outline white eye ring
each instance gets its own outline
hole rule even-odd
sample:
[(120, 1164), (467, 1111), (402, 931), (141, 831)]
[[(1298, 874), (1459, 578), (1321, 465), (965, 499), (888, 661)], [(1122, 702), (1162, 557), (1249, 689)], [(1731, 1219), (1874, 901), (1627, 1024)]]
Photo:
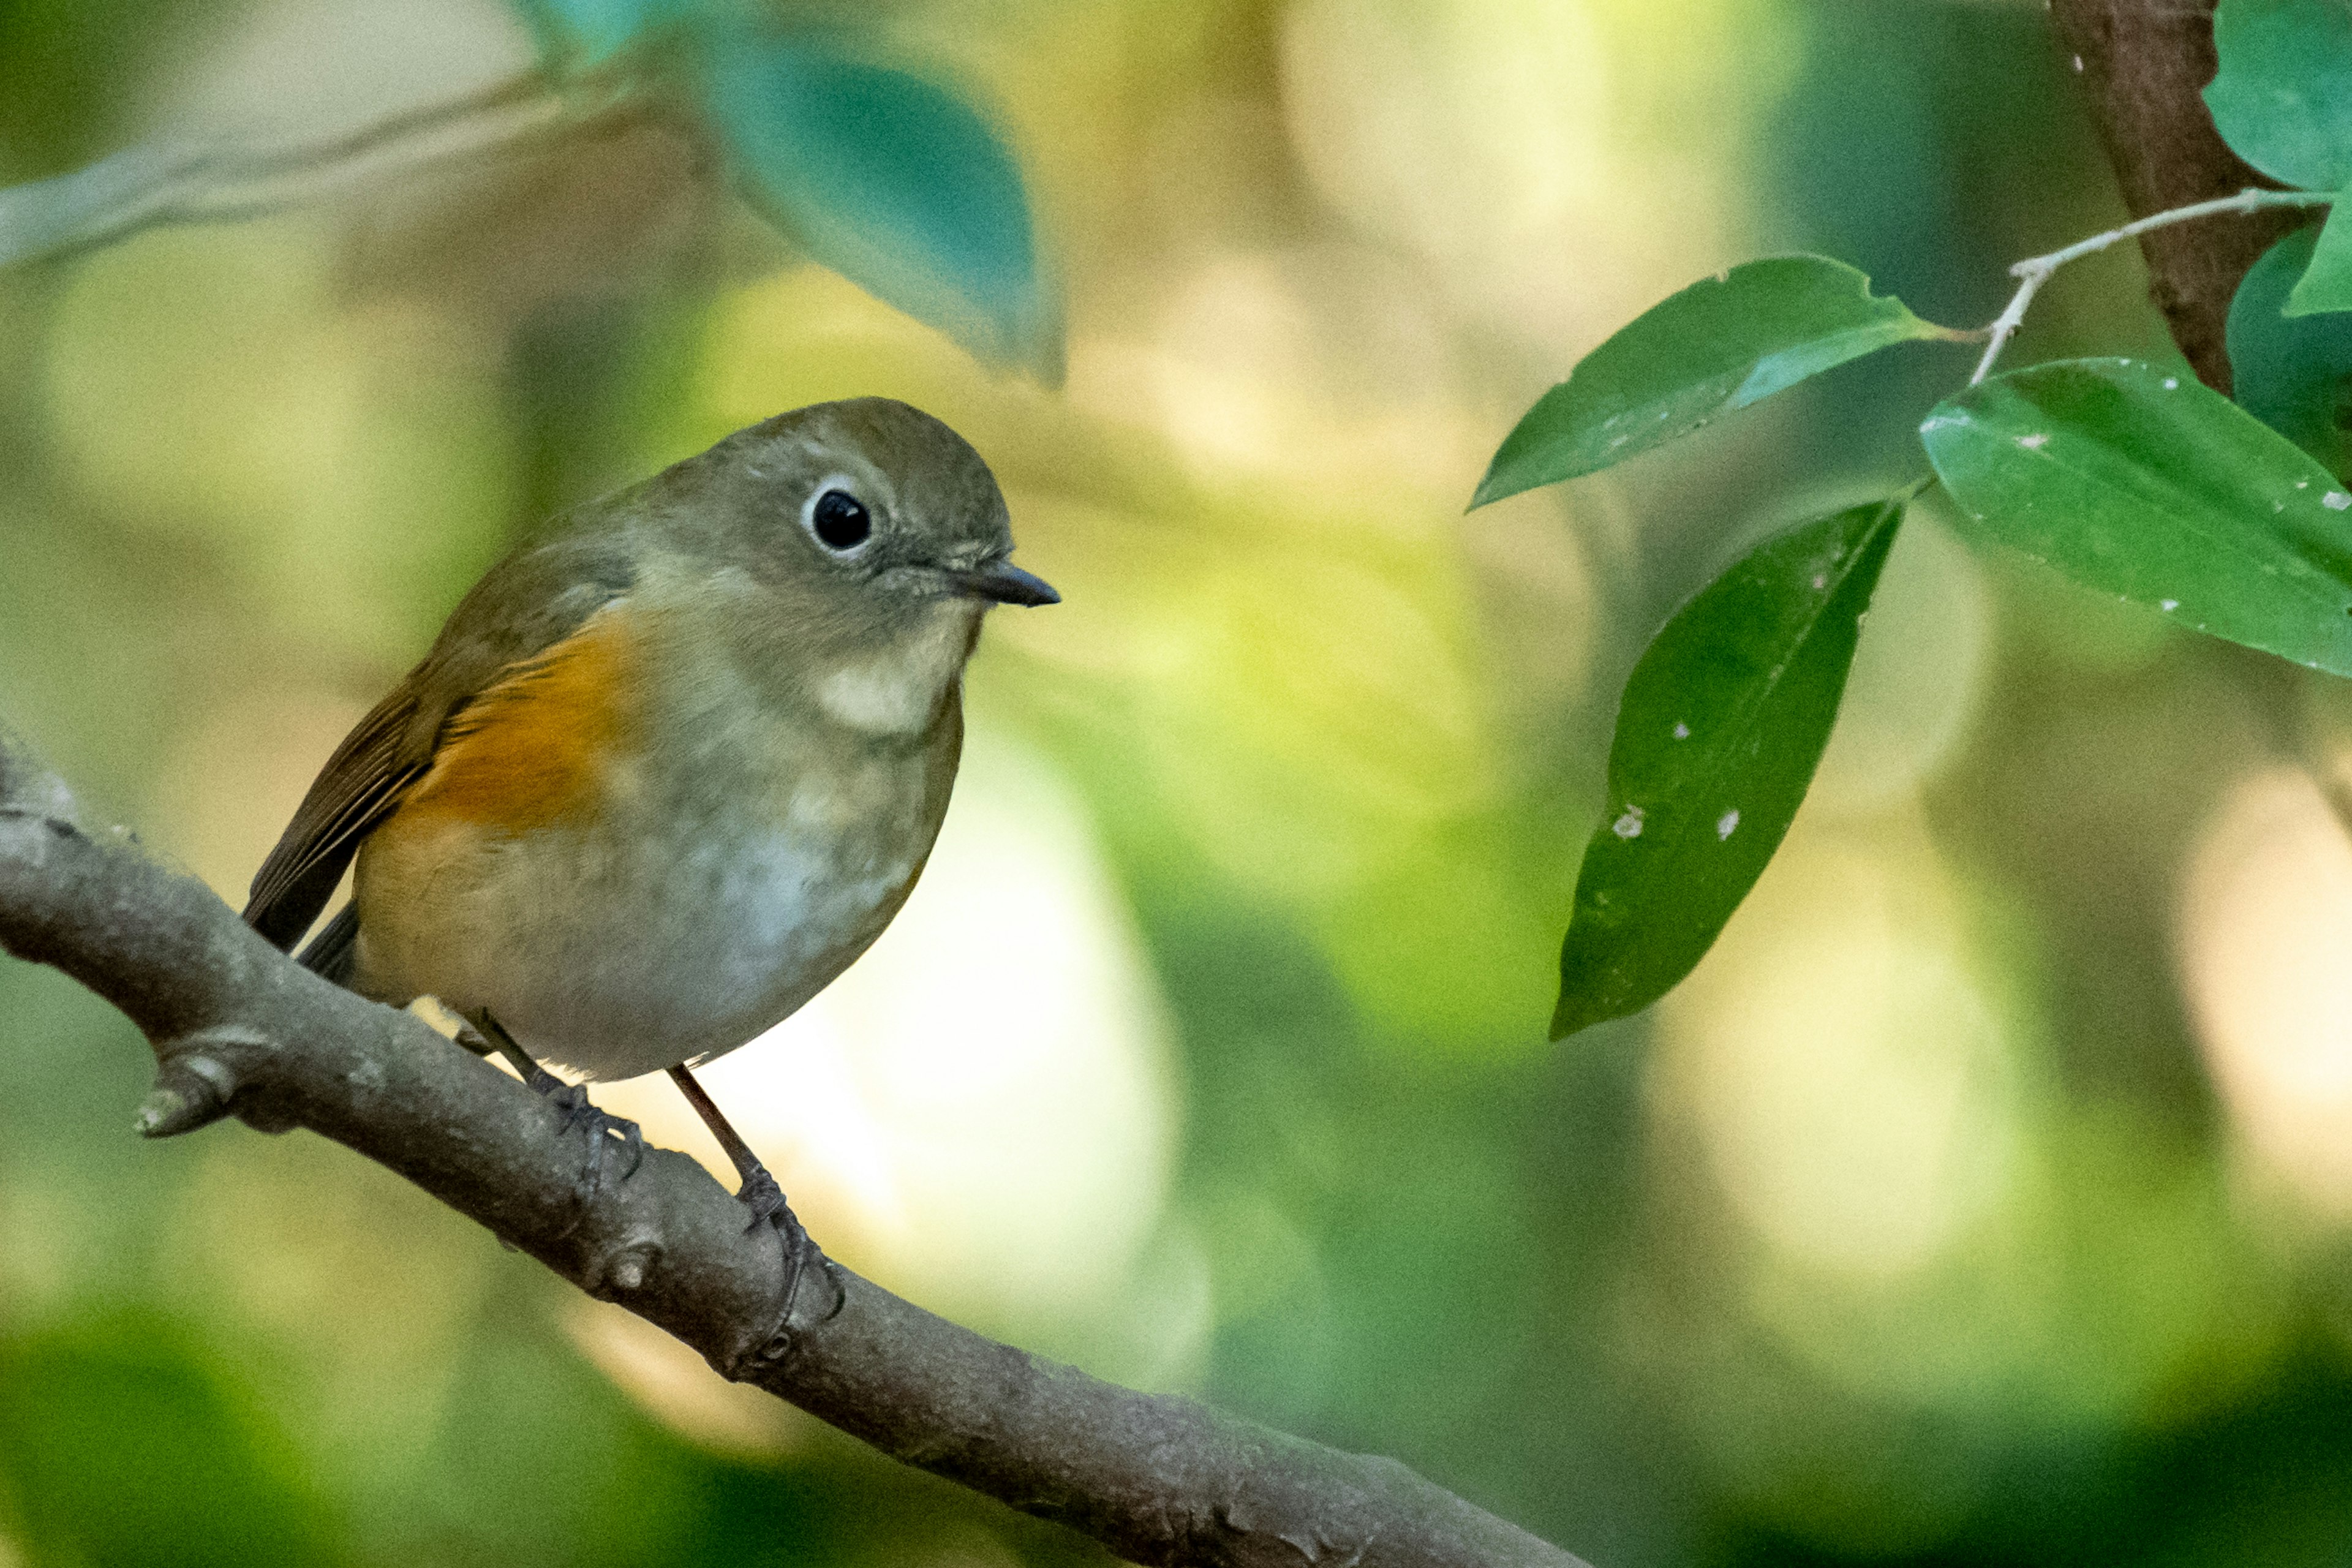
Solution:
[(856, 482), (845, 475), (831, 475), (814, 487), (801, 511), (802, 527), (829, 553), (840, 558), (859, 554), (870, 542), (876, 530), (871, 509), (858, 495)]

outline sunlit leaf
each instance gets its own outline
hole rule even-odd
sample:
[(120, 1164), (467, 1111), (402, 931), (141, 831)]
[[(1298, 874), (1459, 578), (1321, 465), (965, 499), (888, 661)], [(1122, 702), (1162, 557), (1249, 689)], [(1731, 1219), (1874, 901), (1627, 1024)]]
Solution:
[(1553, 1038), (1643, 1008), (1685, 977), (1704, 955), (1768, 864), (1800, 805), (1829, 736), (1855, 650), (1860, 622), (1900, 522), (1900, 500), (1853, 506), (1766, 540), (1680, 609), (1646, 649), (1626, 686), (1611, 749), (1607, 808), (1584, 856), (1561, 957), (1561, 993), (1552, 1026)]
[(1921, 427), (1927, 452), (1948, 493), (1994, 538), (2057, 568), (2089, 587), (2158, 609), (2182, 625), (2338, 674), (2352, 674), (2352, 497), (2305, 450), (2189, 375), (2127, 360), (2056, 362), (1996, 377), (1938, 405)]
[(2307, 190), (2335, 190), (2352, 184), (2352, 6), (2344, 0), (2223, 0), (2215, 12), (2213, 31), (2220, 68), (2203, 96), (2224, 139), (2245, 161), (2275, 179)]
[(1039, 275), (1025, 192), (1013, 156), (980, 116), (957, 97), (915, 77), (846, 56), (809, 39), (742, 35), (712, 50), (702, 81), (706, 103), (750, 198), (815, 257), (886, 301), (944, 330), (992, 363), (1029, 364), (1059, 374), (1059, 322)]
[(2318, 313), (2352, 310), (2352, 216), (2347, 216), (2340, 205), (2333, 210), (2320, 231), (2306, 268), (2291, 291), (2284, 305), (2285, 315), (2301, 317)]
[(1649, 310), (1579, 363), (1569, 378), (1540, 398), (1503, 442), (1472, 500), (1473, 508), (1539, 486), (1593, 472), (1702, 426), (1719, 414), (1745, 407), (1822, 371), (1899, 342), (1969, 336), (1920, 320), (1893, 297), (1872, 297), (1866, 276), (1843, 263), (1800, 255), (1750, 262), (1691, 286)]
[(2352, 468), (2352, 440), (2347, 440), (2347, 415), (2352, 415), (2352, 314), (2329, 313), (2291, 318), (2283, 313), (2285, 299), (2310, 261), (2318, 231), (2315, 225), (2282, 238), (2251, 268), (2239, 287), (2227, 319), (2227, 342), (2236, 403), (2297, 444), (2340, 477)]
[(542, 56), (569, 69), (583, 69), (604, 64), (656, 35), (667, 31), (698, 9), (696, 0), (515, 0), (540, 41)]

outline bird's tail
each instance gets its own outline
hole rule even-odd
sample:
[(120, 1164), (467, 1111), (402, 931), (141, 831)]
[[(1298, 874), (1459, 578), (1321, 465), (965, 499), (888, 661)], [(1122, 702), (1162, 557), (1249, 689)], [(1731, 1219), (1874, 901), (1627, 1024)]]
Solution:
[(299, 953), (298, 963), (338, 985), (350, 986), (359, 921), (356, 905), (347, 904)]

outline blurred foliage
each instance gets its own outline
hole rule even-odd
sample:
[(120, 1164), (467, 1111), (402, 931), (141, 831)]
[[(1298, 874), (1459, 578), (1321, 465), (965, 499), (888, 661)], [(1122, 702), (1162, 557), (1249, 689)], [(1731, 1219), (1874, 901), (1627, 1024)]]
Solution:
[[(1299, 0), (908, 2), (865, 16), (878, 61), (993, 102), (1068, 297), (1067, 386), (995, 380), (947, 342), (793, 254), (661, 126), (595, 135), (237, 226), (173, 232), (0, 279), (0, 709), (100, 805), (226, 892), (238, 889), (341, 731), (415, 655), (475, 572), (536, 520), (785, 406), (858, 392), (906, 396), (967, 433), (1005, 481), (1025, 561), (1068, 602), (991, 628), (971, 682), (976, 758), (950, 821), (1042, 823), (1120, 915), (1051, 904), (1140, 953), (1143, 988), (1073, 987), (1072, 1049), (1129, 1050), (1146, 1105), (1088, 1104), (1014, 1133), (916, 1091), (992, 1073), (1078, 1077), (993, 998), (903, 1050), (761, 1045), (778, 1102), (862, 1105), (868, 1116), (763, 1135), (828, 1245), (1024, 1343), (1411, 1465), (1600, 1563), (2317, 1563), (2347, 1551), (2352, 1105), (2340, 1087), (2352, 872), (2318, 795), (2273, 776), (2291, 736), (2335, 747), (2342, 716), (2271, 661), (2147, 624), (2019, 564), (1968, 553), (1925, 502), (1892, 552), (1814, 793), (1719, 949), (1659, 1008), (1553, 1048), (1543, 1038), (1551, 965), (1624, 674), (1666, 611), (1774, 524), (1885, 493), (1950, 353), (1923, 348), (1851, 363), (1656, 458), (1459, 517), (1495, 442), (1567, 363), (1689, 279), (1798, 245), (1843, 255), (1935, 321), (1989, 319), (2011, 261), (2112, 222), (2116, 202), (2037, 6), (1853, 0)], [(228, 1128), (155, 1147), (128, 1136), (148, 1058), (123, 1022), (54, 974), (0, 969), (0, 1557), (52, 1564), (262, 1557), (331, 1563), (998, 1564), (1100, 1561), (1066, 1534), (893, 1467), (613, 1329), (527, 1261), (339, 1149)], [(11, 178), (57, 173), (205, 103), (439, 99), (531, 58), (533, 36), (489, 0), (0, 10), (0, 151)], [(2020, 355), (2161, 347), (2126, 249), (2047, 291)], [(953, 1134), (996, 1150), (962, 1184), (1097, 1218), (1047, 1235), (1055, 1268), (1003, 1269), (1019, 1215), (926, 1209), (905, 1162)], [(980, 743), (1014, 748), (1076, 802), (1075, 827), (1013, 769), (985, 795)], [(1027, 849), (916, 894), (978, 901), (1041, 857)]]
[(167, 68), (168, 56), (190, 33), (233, 12), (227, 0), (11, 0), (0, 8), (0, 180), (31, 179), (58, 174), (110, 152), (138, 121), (137, 97), (151, 70)]
[(713, 41), (704, 87), (709, 112), (740, 162), (749, 193), (818, 257), (892, 304), (948, 328), (959, 341), (997, 363), (1044, 361), (1052, 378), (1060, 376), (1059, 323), (1049, 320), (1019, 170), (977, 114), (951, 93), (806, 40), (774, 39), (751, 33)]

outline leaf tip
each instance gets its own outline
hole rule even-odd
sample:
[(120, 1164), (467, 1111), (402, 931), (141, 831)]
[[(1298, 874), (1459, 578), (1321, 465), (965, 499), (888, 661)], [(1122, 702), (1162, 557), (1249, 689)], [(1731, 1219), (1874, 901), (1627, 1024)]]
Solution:
[(1570, 993), (1563, 988), (1549, 1025), (1548, 1037), (1550, 1041), (1557, 1043), (1578, 1032), (1594, 1020), (1583, 1016), (1583, 1010), (1576, 1005)]
[(1477, 486), (1465, 510), (1465, 514), (1532, 488), (1508, 473), (1498, 463), (1491, 466)]

